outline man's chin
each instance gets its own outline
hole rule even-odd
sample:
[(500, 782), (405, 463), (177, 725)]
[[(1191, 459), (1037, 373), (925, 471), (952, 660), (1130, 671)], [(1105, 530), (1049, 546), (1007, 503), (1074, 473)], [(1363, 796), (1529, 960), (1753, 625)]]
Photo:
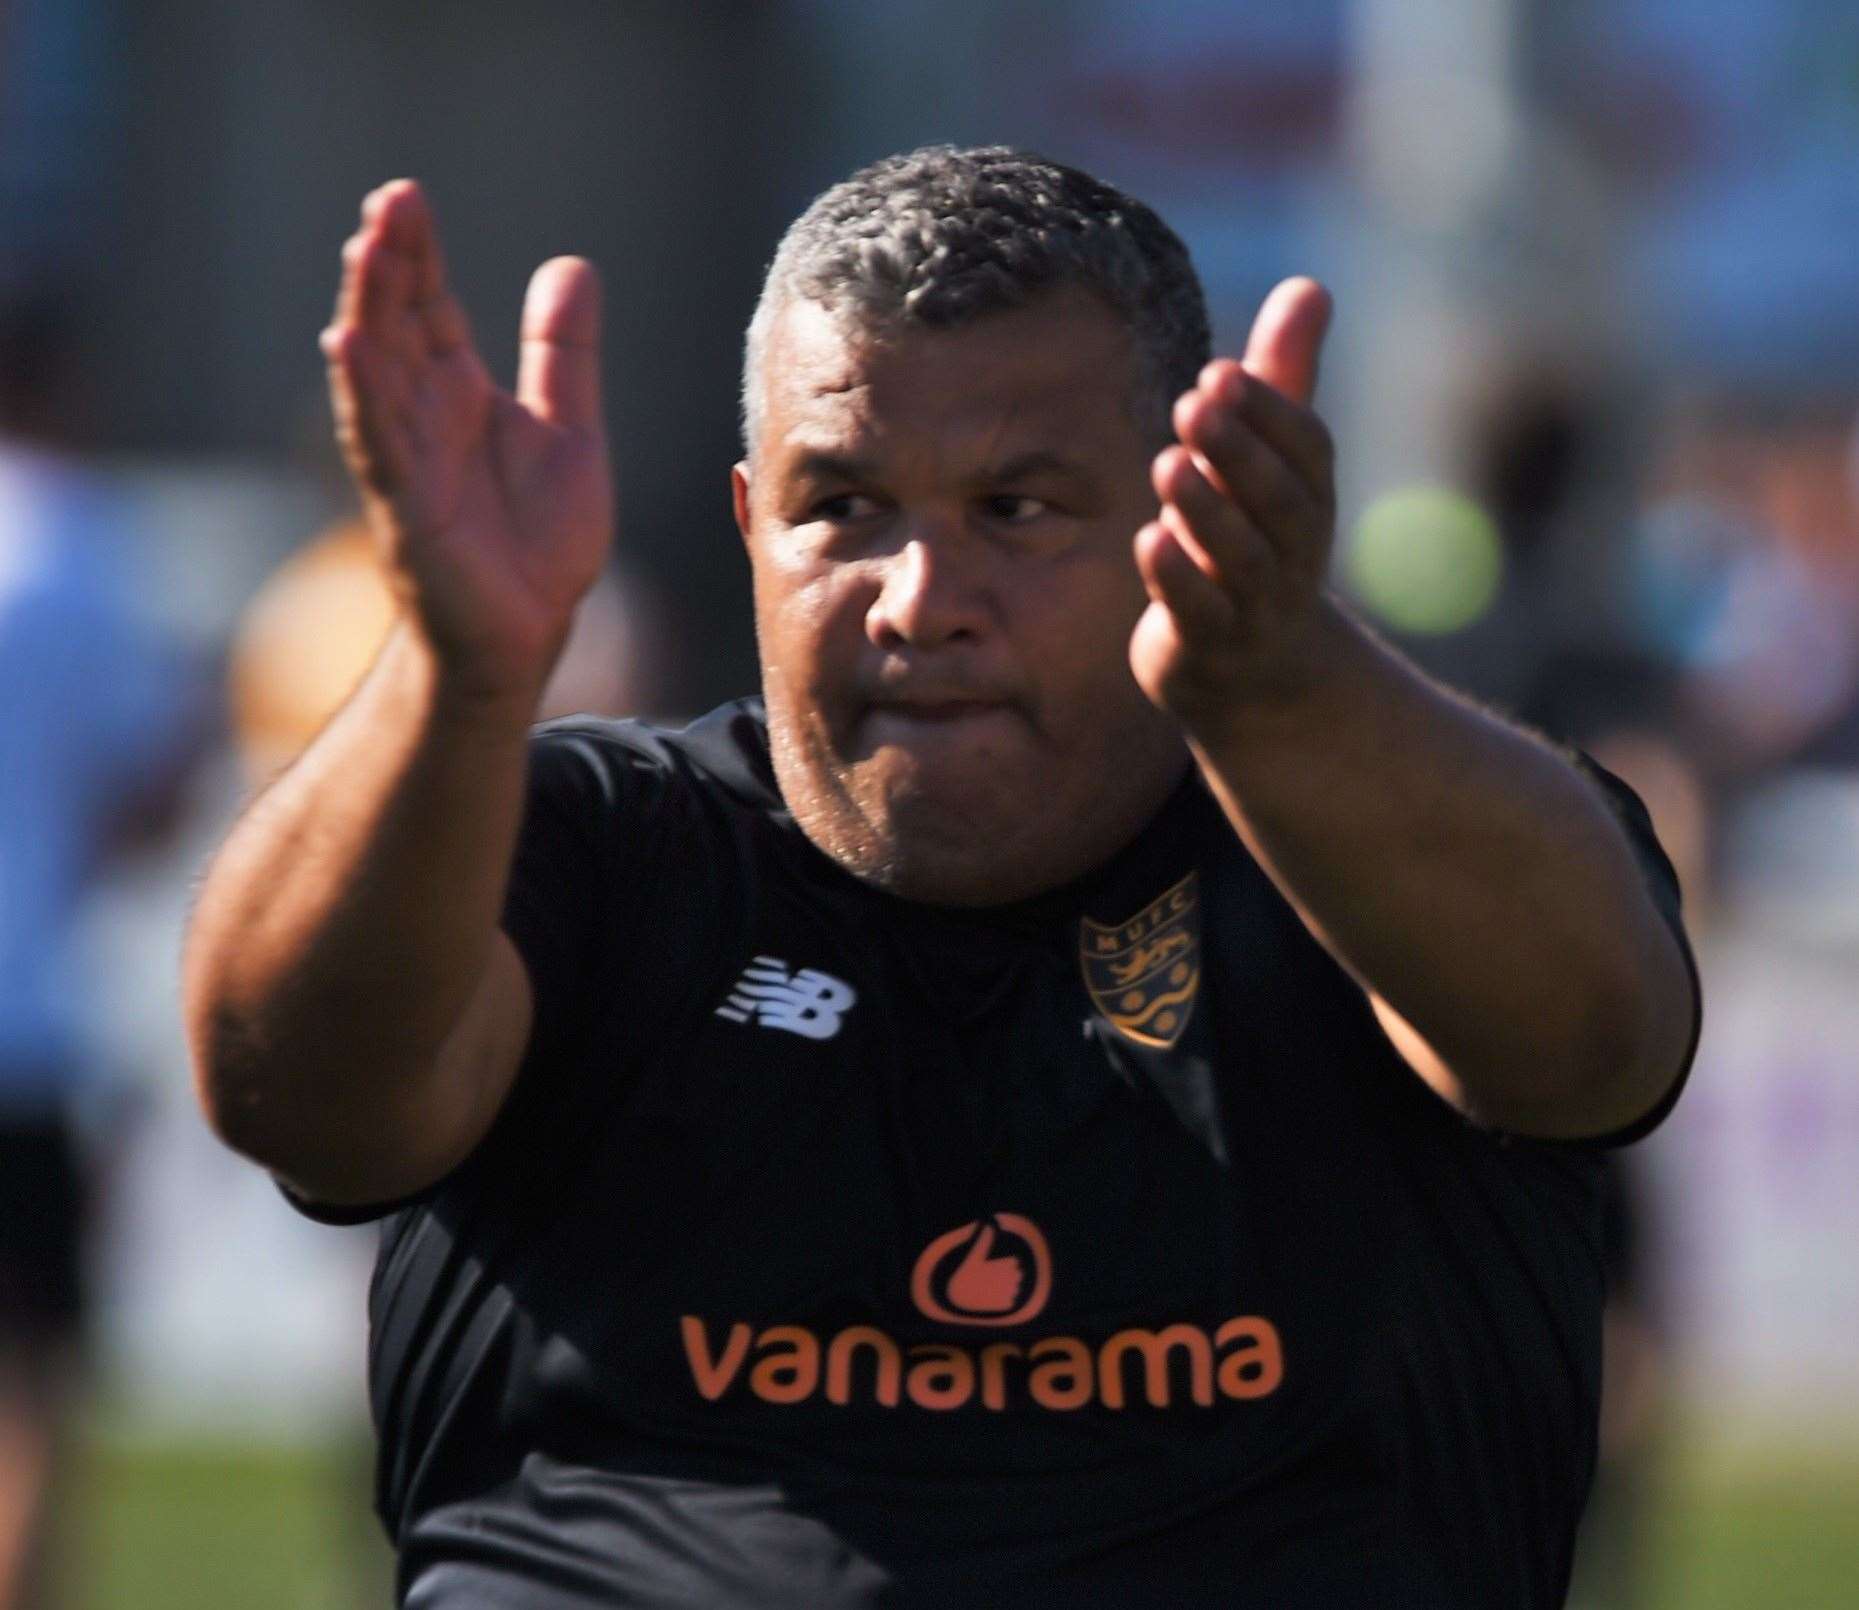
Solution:
[(1036, 774), (997, 757), (971, 766), (964, 757), (884, 750), (842, 777), (843, 791), (813, 794), (810, 802), (818, 806), (836, 797), (841, 808), (796, 813), (804, 830), (841, 865), (863, 881), (902, 898), (925, 903), (971, 907), (1004, 904), (1066, 880), (1064, 873), (1044, 880), (1040, 865), (1053, 851), (1052, 834), (1041, 828), (1040, 802), (1030, 791)]
[(875, 840), (869, 868), (848, 868), (868, 883), (902, 899), (930, 905), (969, 908), (995, 907), (1032, 895), (1066, 881), (1062, 878), (1041, 878), (1022, 855), (1000, 854), (1000, 845), (928, 843), (914, 842), (908, 837)]
[(881, 831), (956, 846), (1004, 830), (1040, 808), (1050, 776), (1050, 758), (1039, 749), (1023, 717), (995, 705), (959, 715), (926, 718), (887, 711), (873, 711), (860, 722), (855, 744), (835, 768), (861, 814)]
[(1048, 752), (1024, 717), (1008, 707), (992, 707), (976, 714), (922, 719), (870, 711), (841, 748), (775, 741), (776, 776), (795, 819), (814, 844), (860, 880), (910, 901), (950, 906), (984, 907), (1011, 903), (1066, 884), (1115, 852), (1159, 804), (1186, 761), (1185, 750), (1134, 752), (1108, 783), (1093, 769), (1091, 786), (1068, 785), (1065, 757)]

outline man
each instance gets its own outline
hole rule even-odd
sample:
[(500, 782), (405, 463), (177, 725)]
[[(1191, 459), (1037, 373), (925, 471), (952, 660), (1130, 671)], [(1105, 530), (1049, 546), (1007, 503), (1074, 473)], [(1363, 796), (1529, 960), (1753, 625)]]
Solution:
[(201, 710), (180, 661), (137, 614), (131, 596), (133, 520), (83, 454), (86, 382), (79, 308), (37, 292), (8, 298), (0, 308), (0, 1610), (34, 1610), (63, 1601), (51, 1545), (72, 1415), (81, 1388), (88, 1315), (85, 1266), (93, 1189), (80, 1120), (100, 1110), (94, 1058), (87, 1052), (80, 921), (96, 876), (113, 858), (157, 841), (171, 831), (190, 762), (199, 749)]
[(188, 1006), (204, 1104), (220, 1131), (328, 1219), (388, 1214), (372, 1310), (381, 1507), (400, 1549), (404, 1603), (435, 1605), (1553, 1605), (1593, 1451), (1600, 1298), (1596, 1153), (1566, 1142), (1641, 1133), (1661, 1115), (1689, 1058), (1697, 1000), (1665, 867), (1634, 804), (1536, 739), (1436, 688), (1366, 635), (1322, 589), (1333, 511), (1329, 439), (1309, 406), (1328, 300), (1306, 280), (1267, 299), (1243, 363), (1207, 360), (1206, 316), (1184, 247), (1147, 208), (1075, 171), (1013, 151), (933, 148), (872, 166), (818, 199), (782, 242), (749, 335), (735, 509), (753, 570), (764, 696), (675, 734), (585, 720), (526, 735), (537, 688), (606, 547), (612, 508), (597, 386), (598, 292), (587, 264), (557, 259), (531, 282), (515, 396), (491, 387), (446, 284), (426, 204), (405, 181), (368, 198), (325, 344), (340, 430), (401, 596), (401, 623), (354, 701), (233, 832), (206, 882), (188, 948)]

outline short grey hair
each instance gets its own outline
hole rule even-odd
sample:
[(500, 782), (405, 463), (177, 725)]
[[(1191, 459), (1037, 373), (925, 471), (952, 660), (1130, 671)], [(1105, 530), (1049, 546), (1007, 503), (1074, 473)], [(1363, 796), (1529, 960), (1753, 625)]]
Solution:
[(1131, 402), (1138, 425), (1158, 443), (1169, 438), (1172, 402), (1192, 385), (1211, 352), (1205, 297), (1184, 243), (1150, 207), (1077, 169), (1015, 148), (934, 145), (872, 163), (821, 194), (787, 230), (771, 262), (746, 338), (741, 401), (744, 448), (755, 450), (766, 340), (778, 314), (793, 299), (807, 300), (878, 329), (904, 324), (946, 329), (1026, 303), (1045, 292), (1074, 284), (1097, 294), (1125, 324), (1132, 339), (1137, 391)]

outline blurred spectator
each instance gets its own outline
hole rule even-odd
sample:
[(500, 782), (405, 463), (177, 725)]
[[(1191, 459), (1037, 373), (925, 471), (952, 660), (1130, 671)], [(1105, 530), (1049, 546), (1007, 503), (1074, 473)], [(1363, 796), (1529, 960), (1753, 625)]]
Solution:
[(1648, 636), (1679, 670), (1682, 690), (1682, 728), (1688, 744), (1717, 783), (1733, 788), (1781, 765), (1859, 766), (1859, 500), (1854, 484), (1852, 406), (1841, 398), (1734, 393), (1675, 409), (1656, 463), (1635, 554), (1633, 578)]
[(141, 626), (129, 603), (130, 536), (121, 507), (77, 453), (83, 410), (75, 309), (61, 300), (29, 296), (0, 309), (0, 1608), (48, 1605), (44, 1543), (51, 1491), (80, 1369), (84, 1336), (84, 1240), (91, 1190), (77, 1126), (80, 1106), (90, 1091), (74, 940), (81, 897), (106, 857), (159, 834), (170, 823), (198, 725), (179, 667)]

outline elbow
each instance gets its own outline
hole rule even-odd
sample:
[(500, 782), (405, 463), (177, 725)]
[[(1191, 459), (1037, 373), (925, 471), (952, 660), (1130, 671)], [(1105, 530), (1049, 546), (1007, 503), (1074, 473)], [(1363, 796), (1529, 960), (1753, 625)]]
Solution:
[(1693, 1047), (1697, 1010), (1697, 981), (1676, 938), (1661, 925), (1653, 943), (1591, 990), (1565, 1056), (1566, 1081), (1556, 1128), (1563, 1138), (1597, 1138), (1627, 1131), (1658, 1109), (1684, 1074)]
[(295, 1080), (283, 1054), (284, 1036), (277, 1031), (276, 993), (253, 981), (240, 966), (238, 946), (216, 941), (197, 920), (183, 959), (181, 1007), (195, 1101), (210, 1131), (229, 1149), (276, 1173), (288, 1164), (291, 1136), (288, 1112)]
[(1695, 977), (1677, 940), (1662, 926), (1646, 955), (1595, 967), (1579, 985), (1560, 995), (1553, 1010), (1542, 996), (1528, 1033), (1506, 1032), (1507, 1048), (1445, 1064), (1452, 1072), (1429, 1080), (1483, 1124), (1504, 1132), (1537, 1139), (1576, 1141), (1623, 1135), (1655, 1113), (1684, 1074), (1695, 1037), (1697, 1002)]
[(352, 1201), (370, 1201), (389, 1193), (367, 1186), (350, 1188), (347, 1175), (356, 1168), (358, 1147), (343, 1140), (352, 1130), (339, 1122), (335, 1104), (327, 1099), (314, 1102), (309, 1093), (321, 1084), (311, 1069), (292, 1065), (232, 1013), (192, 1034), (191, 1029), (194, 1097), (211, 1132), (227, 1148), (281, 1180), (307, 1199), (340, 1205)]
[(195, 1101), (211, 1133), (231, 1150), (275, 1172), (283, 1165), (289, 1129), (281, 1111), (288, 1103), (291, 1079), (280, 1055), (276, 1034), (267, 1031), (265, 1014), (205, 956), (197, 952), (186, 957), (183, 974), (182, 1015)]
[(233, 1149), (243, 1151), (239, 1138), (244, 1130), (251, 1094), (249, 1085), (239, 1074), (246, 1059), (239, 1054), (241, 1044), (251, 1041), (242, 1015), (231, 1007), (229, 987), (208, 940), (201, 912), (197, 908), (190, 923), (182, 959), (181, 980), (181, 1017), (195, 1102), (213, 1135)]
[(190, 1011), (186, 1024), (195, 1099), (211, 1132), (230, 1149), (266, 1167), (274, 1166), (275, 1136), (271, 1134), (274, 1100), (268, 1097), (264, 1072), (266, 1061), (262, 1042), (237, 1013), (223, 1009)]

